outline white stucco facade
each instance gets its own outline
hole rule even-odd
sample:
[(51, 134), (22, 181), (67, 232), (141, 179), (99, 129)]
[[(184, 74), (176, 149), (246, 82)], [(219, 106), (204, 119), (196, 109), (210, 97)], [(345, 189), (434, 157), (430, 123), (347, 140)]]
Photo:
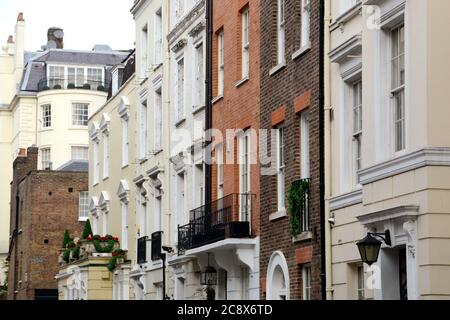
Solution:
[[(448, 253), (450, 205), (447, 200), (450, 187), (447, 177), (449, 170), (448, 153), (449, 149), (448, 128), (443, 122), (448, 112), (443, 101), (448, 101), (448, 90), (444, 88), (445, 79), (450, 69), (448, 58), (450, 47), (443, 39), (448, 31), (444, 26), (445, 16), (450, 4), (446, 1), (387, 0), (383, 1), (370, 0), (341, 10), (340, 5), (346, 1), (328, 1), (331, 10), (330, 45), (329, 87), (327, 92), (333, 117), (330, 123), (330, 150), (331, 198), (329, 202), (329, 218), (332, 223), (330, 241), (330, 297), (334, 299), (374, 299), (378, 300), (417, 299), (448, 299), (450, 294), (450, 257)], [(378, 261), (370, 268), (362, 265), (356, 243), (369, 232), (391, 232), (392, 246), (383, 244)], [(354, 129), (355, 111), (362, 104), (362, 128)], [(359, 140), (361, 157), (356, 156)]]

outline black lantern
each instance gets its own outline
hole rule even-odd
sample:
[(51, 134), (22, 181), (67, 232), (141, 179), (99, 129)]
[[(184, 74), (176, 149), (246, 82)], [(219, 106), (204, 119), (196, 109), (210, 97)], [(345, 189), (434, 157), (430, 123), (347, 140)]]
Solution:
[(375, 238), (376, 237), (384, 241), (387, 245), (391, 246), (391, 242), (390, 233), (388, 229), (385, 233), (368, 233), (366, 237), (358, 242), (357, 244), (360, 254), (362, 261), (370, 266), (375, 263), (378, 259), (379, 254), (382, 243), (383, 242)]
[(217, 272), (215, 268), (209, 265), (209, 257), (210, 253), (208, 253), (208, 265), (205, 270), (201, 274), (201, 285), (213, 286), (217, 284)]

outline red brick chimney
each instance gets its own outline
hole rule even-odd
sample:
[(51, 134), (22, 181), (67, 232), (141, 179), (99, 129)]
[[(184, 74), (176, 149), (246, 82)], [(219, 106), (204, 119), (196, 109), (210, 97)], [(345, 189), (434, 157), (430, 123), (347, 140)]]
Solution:
[(29, 147), (27, 150), (23, 148), (19, 149), (18, 155), (13, 164), (13, 184), (16, 184), (31, 171), (37, 170), (38, 158), (38, 148), (34, 147)]
[(14, 43), (13, 36), (11, 35), (9, 35), (7, 42), (9, 44), (13, 44)]

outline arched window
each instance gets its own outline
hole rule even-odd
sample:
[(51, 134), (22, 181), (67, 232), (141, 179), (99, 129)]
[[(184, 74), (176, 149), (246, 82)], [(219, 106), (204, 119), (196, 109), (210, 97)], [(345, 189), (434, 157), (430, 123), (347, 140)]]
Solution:
[(269, 262), (267, 272), (266, 292), (267, 296), (267, 300), (290, 300), (289, 283), (289, 275), (287, 263), (283, 253), (281, 251), (277, 251), (272, 254)]

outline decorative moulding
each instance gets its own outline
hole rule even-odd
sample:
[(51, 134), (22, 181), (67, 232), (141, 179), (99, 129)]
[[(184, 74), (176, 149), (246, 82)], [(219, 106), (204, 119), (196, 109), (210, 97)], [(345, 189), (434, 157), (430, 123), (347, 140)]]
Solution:
[(175, 53), (179, 52), (182, 49), (187, 45), (187, 39), (183, 39), (185, 38), (181, 39), (173, 46), (171, 50)]

